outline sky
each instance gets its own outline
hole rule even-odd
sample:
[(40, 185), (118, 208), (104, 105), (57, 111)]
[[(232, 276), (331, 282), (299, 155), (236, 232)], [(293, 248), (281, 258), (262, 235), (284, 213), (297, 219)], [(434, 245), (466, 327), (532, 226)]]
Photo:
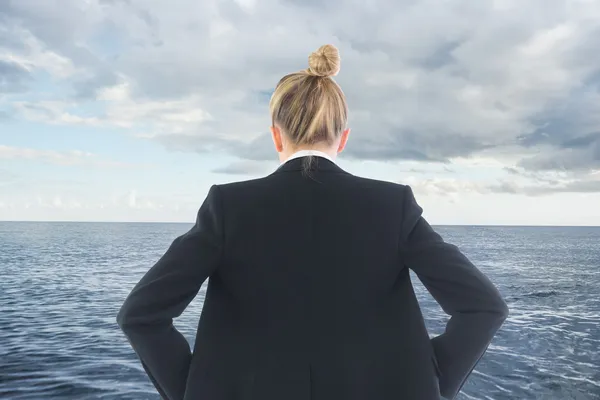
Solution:
[(327, 42), (339, 47), (342, 63), (336, 80), (347, 95), (351, 133), (347, 149), (337, 158), (341, 167), (356, 175), (410, 185), (431, 224), (504, 225), (600, 225), (600, 2), (595, 0), (360, 0), (171, 0), (0, 0), (0, 220), (125, 221), (192, 222), (211, 185), (266, 176), (278, 167), (278, 159), (270, 138), (268, 101), (280, 77), (307, 67), (308, 55)]

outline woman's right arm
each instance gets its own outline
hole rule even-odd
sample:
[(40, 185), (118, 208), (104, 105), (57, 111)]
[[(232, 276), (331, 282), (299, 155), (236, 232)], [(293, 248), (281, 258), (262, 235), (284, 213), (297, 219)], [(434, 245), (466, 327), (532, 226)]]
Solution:
[(456, 246), (445, 242), (432, 228), (422, 216), (422, 208), (417, 204), (410, 186), (405, 186), (404, 213), (401, 240), (401, 254), (404, 264), (414, 271), (428, 291), (450, 317), (444, 332), (431, 340), (440, 370), (439, 382), (441, 395), (452, 400), (458, 393), (466, 380), (487, 349), (494, 336), (508, 316), (508, 307), (493, 283), (479, 270), (468, 259)]

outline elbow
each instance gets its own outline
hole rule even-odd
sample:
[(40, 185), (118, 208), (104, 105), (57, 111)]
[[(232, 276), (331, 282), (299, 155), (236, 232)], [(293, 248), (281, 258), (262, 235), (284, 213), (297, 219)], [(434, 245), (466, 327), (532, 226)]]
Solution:
[(116, 321), (118, 325), (122, 330), (126, 330), (126, 328), (132, 326), (132, 321), (133, 319), (131, 311), (129, 307), (127, 307), (127, 303), (122, 306), (117, 314), (116, 319)]
[(498, 292), (496, 295), (490, 297), (485, 308), (479, 309), (484, 312), (487, 316), (488, 323), (490, 327), (496, 330), (500, 328), (504, 323), (508, 317), (510, 312), (509, 308), (506, 302)]
[(503, 299), (502, 302), (502, 311), (504, 319), (506, 319), (509, 315), (510, 311), (508, 306), (506, 302)]
[(497, 304), (494, 308), (493, 314), (495, 315), (495, 324), (498, 328), (502, 325), (504, 324), (504, 323), (508, 317), (510, 312), (509, 308), (506, 302), (501, 298), (500, 298)]
[(117, 314), (116, 319), (116, 321), (119, 327), (122, 328), (126, 325), (127, 316), (126, 315), (123, 311), (122, 307)]
[(508, 318), (510, 311), (507, 303), (499, 291), (495, 287), (493, 291), (489, 297), (489, 312), (495, 315), (497, 321), (501, 324)]
[(125, 332), (136, 331), (145, 327), (152, 326), (160, 326), (168, 324), (170, 320), (161, 319), (155, 314), (150, 314), (146, 308), (133, 302), (126, 301), (117, 314), (116, 321), (119, 327)]
[(496, 298), (496, 306), (497, 312), (502, 320), (503, 323), (508, 317), (510, 312), (508, 305), (506, 301), (501, 294), (497, 291)]
[(500, 310), (500, 314), (503, 322), (507, 319), (510, 313), (510, 312), (509, 308), (507, 304), (503, 299), (501, 302)]

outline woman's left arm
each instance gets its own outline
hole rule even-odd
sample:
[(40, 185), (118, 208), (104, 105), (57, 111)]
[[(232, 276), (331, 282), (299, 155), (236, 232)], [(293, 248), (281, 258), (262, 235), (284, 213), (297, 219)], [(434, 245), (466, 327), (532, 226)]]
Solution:
[(215, 271), (220, 262), (223, 245), (222, 213), (218, 186), (213, 185), (199, 210), (196, 222), (190, 231), (175, 239), (167, 251), (136, 285), (123, 304), (117, 316), (117, 321), (142, 363), (151, 380), (163, 398), (170, 400), (180, 400), (184, 397), (191, 356), (191, 352), (188, 342), (173, 325), (173, 319), (181, 315), (184, 310), (197, 294), (205, 280)]

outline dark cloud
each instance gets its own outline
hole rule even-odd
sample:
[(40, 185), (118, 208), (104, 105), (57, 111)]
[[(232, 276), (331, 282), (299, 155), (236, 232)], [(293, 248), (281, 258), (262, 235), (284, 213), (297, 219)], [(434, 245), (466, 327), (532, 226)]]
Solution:
[(589, 147), (599, 142), (600, 140), (600, 131), (567, 140), (562, 143), (561, 147), (570, 149), (583, 148)]
[[(600, 93), (585, 87), (584, 93), (578, 90), (567, 98), (545, 110), (541, 113), (531, 118), (531, 122), (534, 127), (532, 131), (519, 137), (520, 144), (526, 147), (534, 147), (540, 145), (550, 145), (562, 148), (570, 148), (572, 143), (581, 143), (582, 138), (594, 136), (600, 128), (600, 119), (597, 115), (600, 110), (600, 106), (597, 102), (600, 98)], [(588, 141), (587, 146), (593, 142)]]
[(389, 136), (384, 138), (375, 136), (368, 137), (363, 134), (353, 140), (349, 140), (345, 154), (352, 158), (376, 160), (407, 160), (448, 163), (450, 157), (468, 156), (491, 146), (484, 143), (478, 143), (476, 139), (463, 136), (459, 133), (453, 134), (442, 133), (418, 132), (411, 130), (398, 131), (393, 131)]
[[(600, 132), (593, 132), (570, 138), (570, 139), (559, 141), (554, 141), (551, 147), (543, 148), (544, 150), (533, 156), (524, 158), (519, 162), (519, 166), (529, 170), (550, 170), (573, 171), (585, 171), (591, 169), (600, 169)], [(551, 141), (554, 137), (541, 138), (539, 142)]]
[(535, 129), (531, 132), (520, 137), (519, 142), (522, 146), (530, 150), (534, 155), (524, 158), (518, 165), (531, 170), (586, 170), (600, 167), (600, 92), (592, 87), (586, 86), (577, 88), (566, 98), (554, 104), (546, 110), (532, 119)]
[(447, 162), (447, 159), (443, 159), (436, 158), (431, 155), (425, 153), (423, 149), (412, 149), (402, 145), (402, 141), (394, 139), (395, 143), (387, 143), (380, 141), (371, 141), (362, 137), (359, 141), (349, 141), (345, 154), (351, 158), (355, 159), (378, 160), (410, 160), (428, 162)]
[(419, 64), (423, 67), (427, 69), (438, 69), (447, 66), (456, 62), (452, 52), (456, 49), (461, 45), (461, 41), (456, 40), (440, 44), (441, 45), (430, 54), (425, 57), (421, 60), (419, 60)]

